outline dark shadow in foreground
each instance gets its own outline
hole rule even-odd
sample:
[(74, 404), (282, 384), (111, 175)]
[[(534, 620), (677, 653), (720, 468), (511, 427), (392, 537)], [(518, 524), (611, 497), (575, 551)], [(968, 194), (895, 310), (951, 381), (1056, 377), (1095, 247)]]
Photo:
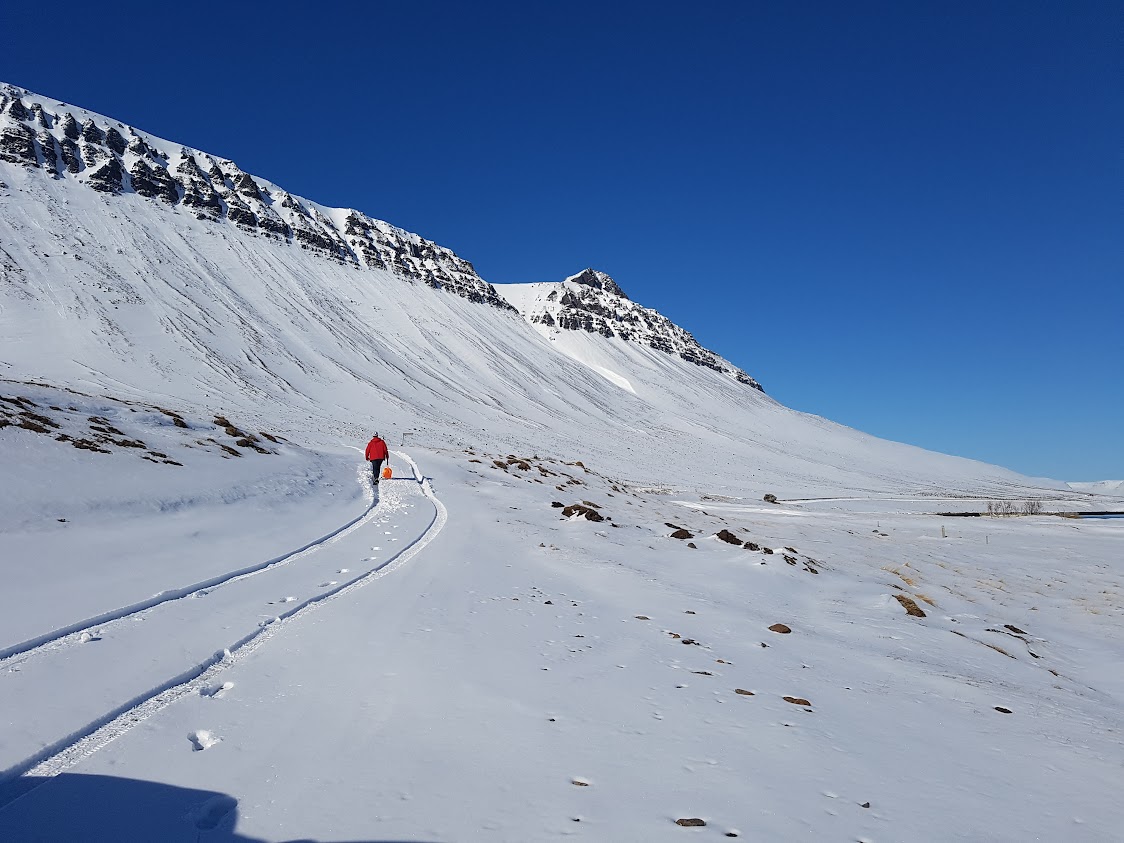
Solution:
[[(235, 798), (219, 792), (185, 788), (154, 782), (95, 775), (61, 774), (52, 778), (32, 778), (20, 780), (22, 795), (0, 808), (0, 840), (24, 843), (150, 843), (156, 841), (172, 843), (267, 843), (235, 832), (239, 805)], [(437, 841), (368, 839), (344, 841), (331, 838), (302, 838), (284, 841), (272, 840), (268, 843), (433, 843)]]

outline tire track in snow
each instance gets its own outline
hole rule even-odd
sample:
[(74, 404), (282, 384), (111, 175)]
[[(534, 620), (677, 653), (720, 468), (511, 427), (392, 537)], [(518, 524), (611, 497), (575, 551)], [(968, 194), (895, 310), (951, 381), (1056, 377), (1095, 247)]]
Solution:
[(38, 653), (69, 643), (76, 643), (80, 634), (147, 611), (163, 604), (182, 599), (254, 576), (309, 555), (324, 546), (347, 535), (368, 521), (376, 513), (378, 500), (373, 494), (366, 509), (356, 517), (334, 530), (295, 549), (260, 563), (225, 573), (184, 587), (163, 591), (145, 600), (99, 614), (56, 629), (0, 650), (0, 665), (16, 656), (32, 657)]
[[(434, 507), (434, 516), (420, 535), (375, 568), (349, 583), (311, 598), (215, 654), (211, 658), (116, 708), (81, 731), (56, 742), (31, 758), (12, 768), (0, 780), (0, 811), (26, 793), (36, 788), (46, 780), (60, 774), (183, 697), (195, 693), (212, 683), (217, 676), (250, 655), (280, 631), (285, 623), (315, 610), (397, 570), (428, 545), (440, 532), (447, 521), (447, 510), (434, 492), (429, 478), (422, 475), (415, 461), (403, 452), (393, 452), (410, 466), (421, 491)], [(349, 527), (358, 527), (361, 520), (371, 513), (369, 511), (332, 535), (336, 536)]]

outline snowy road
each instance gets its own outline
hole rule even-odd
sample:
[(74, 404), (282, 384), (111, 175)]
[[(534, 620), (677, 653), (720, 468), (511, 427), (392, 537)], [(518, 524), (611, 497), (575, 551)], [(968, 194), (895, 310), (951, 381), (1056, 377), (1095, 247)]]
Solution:
[[(94, 625), (81, 621), (22, 645), (8, 645), (0, 667), (0, 695), (7, 710), (24, 713), (6, 729), (0, 743), (0, 808), (24, 792), (20, 777), (55, 775), (186, 693), (221, 694), (223, 686), (213, 680), (225, 668), (275, 634), (286, 620), (319, 606), (392, 570), (428, 544), (444, 524), (445, 511), (415, 468), (415, 476), (383, 482), (381, 494), (362, 515), (321, 539), (265, 563), (234, 571), (197, 589), (172, 588), (142, 605), (107, 613)], [(60, 696), (60, 686), (72, 691)]]

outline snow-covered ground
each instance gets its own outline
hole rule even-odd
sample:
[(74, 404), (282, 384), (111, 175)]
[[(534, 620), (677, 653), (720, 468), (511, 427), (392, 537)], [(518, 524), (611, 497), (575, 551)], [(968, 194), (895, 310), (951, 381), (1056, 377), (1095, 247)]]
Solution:
[[(1109, 488), (1044, 480), (883, 440), (781, 406), (749, 384), (645, 345), (527, 323), (514, 312), (324, 257), (129, 193), (108, 198), (70, 180), (0, 161), (0, 841), (468, 841), (714, 839), (920, 841), (1116, 840), (1124, 823), (1124, 673), (1124, 520), (1084, 520), (1052, 514), (1123, 509)], [(395, 477), (372, 490), (360, 449), (377, 429), (392, 443)], [(936, 514), (985, 510), (989, 501), (1039, 501), (1046, 514), (998, 518)]]

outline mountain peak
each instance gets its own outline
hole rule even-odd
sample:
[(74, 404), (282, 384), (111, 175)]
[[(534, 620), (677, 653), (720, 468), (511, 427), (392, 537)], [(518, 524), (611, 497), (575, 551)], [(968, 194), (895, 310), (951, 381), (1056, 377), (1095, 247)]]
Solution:
[(616, 282), (607, 274), (591, 268), (587, 268), (579, 273), (568, 277), (565, 281), (584, 285), (627, 299), (628, 297)]
[(608, 274), (588, 268), (559, 282), (499, 285), (500, 294), (543, 334), (557, 336), (558, 332), (575, 332), (598, 335), (608, 340), (620, 341), (648, 348), (725, 375), (744, 385), (764, 391), (756, 380), (717, 354), (701, 346), (691, 334), (658, 312), (632, 301)]

